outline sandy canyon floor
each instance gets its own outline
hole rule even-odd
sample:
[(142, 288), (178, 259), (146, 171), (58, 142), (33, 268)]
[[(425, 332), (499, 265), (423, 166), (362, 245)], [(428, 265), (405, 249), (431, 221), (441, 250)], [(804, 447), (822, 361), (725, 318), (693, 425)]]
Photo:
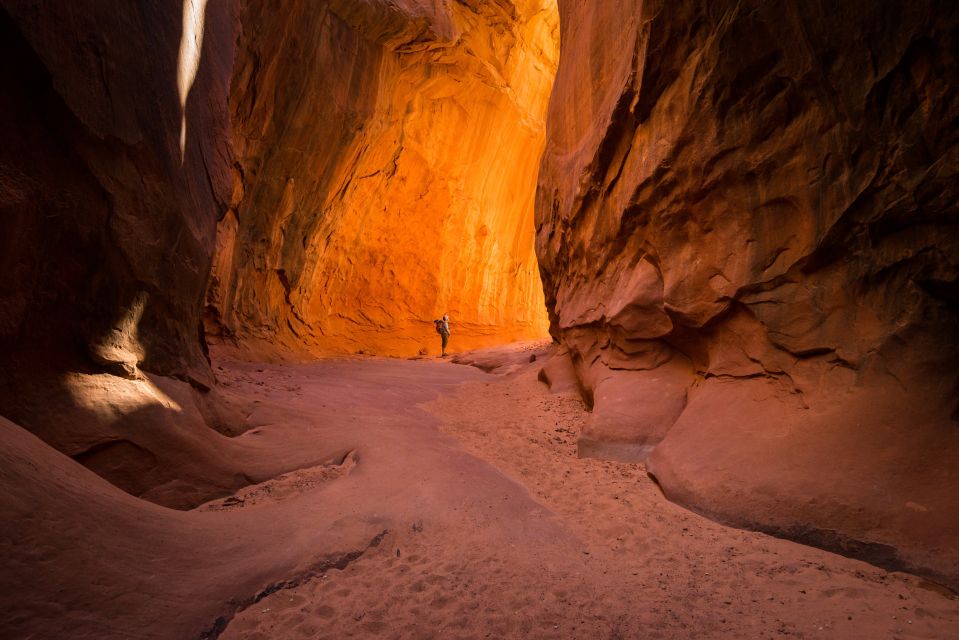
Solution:
[(552, 394), (537, 378), (538, 362), (529, 363), (529, 354), (544, 355), (542, 345), (523, 345), (504, 351), (504, 365), (492, 373), (442, 360), (355, 359), (303, 364), (250, 364), (221, 357), (218, 375), (225, 388), (257, 407), (247, 419), (263, 424), (242, 437), (269, 433), (270, 424), (289, 416), (320, 437), (344, 437), (351, 449), (339, 464), (298, 470), (199, 507), (197, 511), (242, 512), (269, 520), (301, 505), (337, 500), (339, 514), (316, 524), (316, 548), (323, 548), (329, 528), (354, 529), (358, 521), (375, 534), (364, 548), (323, 563), (287, 582), (276, 584), (209, 632), (225, 639), (375, 638), (959, 638), (959, 600), (915, 576), (890, 572), (810, 547), (716, 524), (666, 501), (641, 466), (576, 458), (575, 440), (587, 414), (576, 396)]

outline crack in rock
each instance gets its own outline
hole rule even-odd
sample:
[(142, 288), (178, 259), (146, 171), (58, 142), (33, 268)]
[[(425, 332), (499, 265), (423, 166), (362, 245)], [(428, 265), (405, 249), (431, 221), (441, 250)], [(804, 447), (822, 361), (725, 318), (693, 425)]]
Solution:
[(251, 597), (238, 601), (232, 599), (227, 603), (232, 606), (231, 610), (217, 618), (210, 627), (199, 635), (199, 640), (215, 640), (221, 636), (235, 616), (267, 597), (282, 590), (294, 588), (324, 574), (333, 569), (342, 570), (365, 554), (369, 550), (378, 546), (389, 532), (389, 529), (384, 529), (374, 536), (363, 549), (357, 550), (320, 562), (302, 574), (283, 580), (272, 583)]

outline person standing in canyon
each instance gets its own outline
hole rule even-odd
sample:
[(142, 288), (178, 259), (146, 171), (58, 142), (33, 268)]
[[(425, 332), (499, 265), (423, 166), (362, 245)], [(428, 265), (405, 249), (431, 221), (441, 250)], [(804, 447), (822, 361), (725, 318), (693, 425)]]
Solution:
[(450, 334), (449, 321), (449, 314), (444, 314), (441, 320), (434, 320), (434, 324), (436, 331), (440, 334), (442, 341), (442, 352), (441, 357), (446, 357), (446, 350)]

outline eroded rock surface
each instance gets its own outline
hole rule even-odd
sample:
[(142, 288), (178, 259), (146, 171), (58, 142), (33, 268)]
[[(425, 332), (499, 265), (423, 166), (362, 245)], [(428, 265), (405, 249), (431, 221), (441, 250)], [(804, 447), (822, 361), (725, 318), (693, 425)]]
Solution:
[(326, 353), (357, 352), (411, 356), (437, 342), (431, 319), (451, 313), (457, 349), (546, 335), (546, 320), (532, 237), (535, 178), (545, 136), (545, 109), (558, 55), (556, 3), (544, 0), (518, 2), (294, 2), (279, 13), (269, 2), (240, 2), (242, 30), (231, 97), (237, 159), (233, 209), (220, 224), (217, 256), (207, 304), (210, 331)]
[(580, 453), (647, 460), (669, 497), (725, 521), (759, 527), (895, 565), (917, 567), (955, 583), (959, 580), (959, 496), (957, 405), (959, 236), (956, 232), (959, 99), (954, 89), (958, 17), (954, 2), (899, 2), (816, 8), (758, 2), (561, 2), (562, 49), (537, 197), (537, 244), (553, 335), (567, 347), (594, 413), (580, 441)]
[(209, 427), (197, 409), (200, 391), (215, 384), (202, 340), (201, 305), (209, 274), (218, 219), (228, 208), (232, 186), (228, 96), (234, 56), (235, 27), (229, 3), (191, 1), (179, 3), (72, 2), (55, 4), (22, 0), (5, 0), (0, 8), (4, 86), (0, 104), (0, 207), (3, 211), (0, 254), (0, 413), (130, 492), (172, 506), (187, 506), (233, 490), (258, 474), (256, 458)]
[[(82, 351), (95, 362), (124, 376), (134, 376), (137, 368), (211, 385), (213, 380), (199, 341), (201, 300), (208, 276), (216, 222), (227, 206), (231, 187), (227, 98), (233, 58), (233, 23), (226, 3), (210, 3), (202, 16), (184, 15), (179, 3), (152, 7), (115, 2), (66, 3), (53, 10), (38, 1), (8, 0), (0, 11), (4, 51), (3, 142), (0, 146), (0, 204), (4, 211), (0, 266), (5, 276), (0, 284), (0, 354), (19, 352), (31, 359), (56, 358)], [(203, 18), (192, 51), (180, 47), (189, 22)]]
[[(437, 341), (428, 320), (450, 311), (457, 349), (540, 335), (543, 303), (530, 238), (534, 176), (545, 143), (537, 200), (537, 245), (552, 333), (565, 351), (544, 363), (543, 379), (557, 391), (578, 389), (594, 411), (577, 444), (582, 454), (645, 460), (670, 498), (721, 520), (771, 531), (959, 584), (957, 265), (957, 8), (947, 2), (884, 2), (881, 6), (803, 7), (753, 2), (562, 2), (563, 55), (545, 138), (544, 111), (557, 56), (555, 12), (546, 0), (403, 0), (287, 2), (282, 12), (262, 1), (143, 3), (1, 1), (4, 60), (0, 157), (0, 412), (9, 461), (4, 497), (36, 533), (34, 549), (63, 540), (59, 530), (33, 519), (41, 500), (79, 531), (109, 513), (114, 539), (136, 542), (119, 565), (129, 578), (151, 530), (179, 537), (194, 522), (121, 496), (23, 432), (23, 428), (133, 495), (181, 509), (296, 469), (341, 460), (362, 412), (318, 435), (301, 422), (310, 412), (266, 405), (255, 375), (214, 383), (201, 328), (221, 336), (315, 353), (413, 354)], [(207, 532), (166, 549), (204, 548), (222, 529)], [(112, 604), (118, 584), (109, 566), (96, 581)], [(17, 577), (34, 574), (32, 550), (18, 559)], [(80, 492), (58, 494), (56, 474), (82, 486)], [(104, 541), (86, 538), (80, 544), (102, 561)], [(82, 571), (70, 572), (71, 587), (83, 592)], [(36, 590), (57, 589), (57, 574)]]
[[(176, 508), (189, 506), (289, 469), (263, 466), (235, 436), (249, 427), (209, 365), (200, 314), (205, 311), (206, 330), (267, 345), (324, 354), (361, 351), (411, 355), (439, 344), (429, 320), (450, 311), (457, 348), (546, 334), (546, 318), (532, 240), (535, 175), (545, 136), (545, 107), (556, 66), (558, 26), (555, 4), (543, 2), (292, 2), (279, 13), (271, 3), (185, 1), (154, 6), (80, 2), (53, 7), (29, 0), (4, 0), (0, 13), (5, 49), (4, 143), (0, 149), (0, 205), (5, 213), (0, 253), (0, 386), (0, 413), (133, 494)], [(318, 462), (303, 454), (292, 466)]]

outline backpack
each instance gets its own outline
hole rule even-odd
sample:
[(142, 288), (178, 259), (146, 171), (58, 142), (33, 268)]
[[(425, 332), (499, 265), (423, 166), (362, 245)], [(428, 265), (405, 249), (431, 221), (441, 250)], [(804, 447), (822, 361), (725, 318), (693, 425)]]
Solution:
[(442, 335), (443, 331), (443, 321), (439, 319), (435, 319), (437, 320), (434, 320), (434, 327), (437, 333), (441, 335)]

